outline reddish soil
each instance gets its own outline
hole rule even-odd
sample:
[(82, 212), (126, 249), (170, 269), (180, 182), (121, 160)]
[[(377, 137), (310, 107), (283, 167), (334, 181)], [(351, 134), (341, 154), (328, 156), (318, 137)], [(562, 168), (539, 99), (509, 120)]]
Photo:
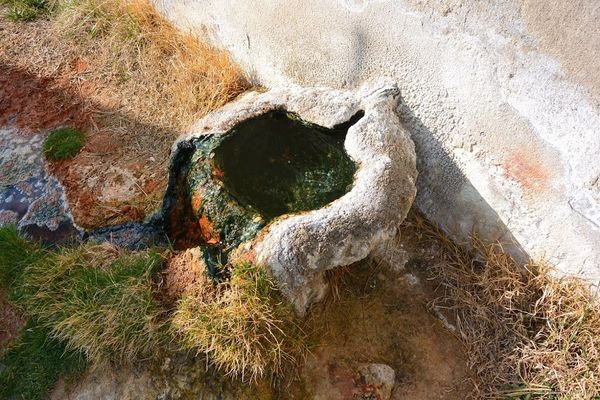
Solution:
[(209, 218), (203, 213), (199, 220), (200, 229), (202, 237), (207, 244), (212, 245), (218, 244), (220, 241), (220, 236), (219, 232), (215, 230)]
[[(51, 171), (66, 188), (69, 203), (76, 223), (85, 228), (90, 228), (143, 219), (147, 214), (159, 208), (166, 185), (166, 161), (168, 149), (154, 149), (157, 157), (149, 157), (147, 152), (137, 152), (135, 148), (121, 146), (123, 142), (122, 133), (102, 129), (102, 114), (110, 112), (97, 107), (83, 96), (91, 83), (85, 82), (79, 86), (71, 85), (73, 74), (82, 73), (87, 69), (85, 60), (77, 59), (72, 62), (61, 77), (38, 77), (27, 71), (0, 62), (0, 126), (13, 126), (25, 135), (44, 134), (54, 128), (69, 125), (86, 132), (86, 145), (76, 157), (70, 160), (49, 163)], [(145, 133), (152, 129), (139, 124), (134, 127)]]
[(206, 266), (202, 258), (202, 254), (198, 248), (192, 248), (177, 254), (170, 258), (163, 273), (163, 289), (164, 297), (169, 305), (175, 304), (184, 294), (201, 295), (208, 292), (214, 286), (210, 279), (206, 274)]
[(16, 126), (21, 132), (30, 134), (66, 125), (85, 130), (91, 125), (91, 115), (86, 109), (81, 99), (73, 95), (54, 79), (34, 76), (22, 70), (8, 65), (0, 64), (0, 126)]
[[(91, 228), (121, 223), (128, 221), (138, 221), (143, 219), (147, 213), (159, 209), (166, 182), (166, 176), (162, 182), (157, 181), (136, 164), (126, 163), (110, 153), (99, 154), (94, 152), (94, 148), (89, 149), (87, 144), (82, 151), (72, 160), (49, 163), (53, 174), (58, 177), (67, 190), (67, 195), (76, 223), (85, 228)], [(123, 174), (129, 177), (127, 183), (122, 179)]]

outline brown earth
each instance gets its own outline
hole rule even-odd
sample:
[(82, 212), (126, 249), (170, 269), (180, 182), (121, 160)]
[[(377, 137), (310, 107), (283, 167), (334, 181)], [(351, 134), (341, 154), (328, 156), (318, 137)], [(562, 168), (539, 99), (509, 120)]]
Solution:
[(20, 333), (26, 321), (24, 317), (12, 306), (7, 301), (5, 290), (0, 290), (0, 356), (4, 353), (5, 347), (9, 342), (11, 340), (17, 337)]
[(70, 125), (80, 129), (87, 129), (91, 121), (91, 116), (80, 99), (64, 90), (55, 79), (44, 77), (37, 77), (11, 65), (0, 63), (0, 126), (12, 125), (18, 128), (23, 134), (31, 134), (65, 125)]
[(206, 273), (206, 265), (202, 258), (202, 254), (198, 247), (194, 247), (186, 250), (172, 256), (168, 261), (163, 272), (163, 279), (161, 291), (164, 295), (164, 301), (169, 305), (173, 305), (185, 294), (200, 295), (199, 290), (205, 291), (212, 287), (212, 283)]
[(382, 262), (364, 262), (345, 268), (337, 278), (335, 298), (331, 297), (313, 311), (306, 329), (315, 332), (316, 344), (301, 371), (301, 383), (290, 390), (290, 399), (339, 399), (370, 398), (360, 385), (356, 372), (359, 365), (375, 363), (388, 365), (396, 371), (396, 383), (391, 399), (427, 400), (432, 399), (462, 400), (469, 397), (473, 390), (473, 378), (468, 367), (464, 348), (458, 339), (440, 320), (429, 306), (436, 297), (435, 287), (428, 282), (424, 264), (435, 261), (433, 253), (428, 249), (421, 247), (407, 235), (403, 242), (404, 246), (409, 252), (409, 260), (405, 269)]

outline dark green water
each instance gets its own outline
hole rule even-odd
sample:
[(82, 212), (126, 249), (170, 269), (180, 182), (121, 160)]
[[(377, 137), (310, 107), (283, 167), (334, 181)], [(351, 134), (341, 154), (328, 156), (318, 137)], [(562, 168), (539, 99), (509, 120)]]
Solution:
[(182, 142), (171, 165), (169, 184), (163, 207), (165, 229), (174, 247), (178, 249), (201, 246), (211, 276), (218, 280), (226, 279), (226, 266), (229, 253), (241, 243), (250, 240), (271, 220), (280, 215), (320, 208), (346, 193), (352, 186), (356, 166), (346, 153), (343, 146), (347, 131), (363, 114), (359, 113), (345, 123), (330, 129), (301, 121), (296, 115), (282, 111), (273, 111), (242, 122), (224, 135), (199, 137), (188, 142)]
[(282, 111), (273, 111), (240, 123), (228, 134), (214, 151), (214, 166), (223, 173), (220, 179), (229, 193), (243, 206), (251, 209), (262, 215), (267, 221), (283, 214), (318, 209), (340, 197), (351, 188), (356, 166), (343, 149), (343, 143), (347, 130), (360, 116), (339, 127), (329, 129), (302, 121), (293, 114)]

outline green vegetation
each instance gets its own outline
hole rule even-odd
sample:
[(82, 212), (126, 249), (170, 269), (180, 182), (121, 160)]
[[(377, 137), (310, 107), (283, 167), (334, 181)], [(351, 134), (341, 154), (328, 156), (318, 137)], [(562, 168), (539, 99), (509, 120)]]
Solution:
[(43, 259), (45, 252), (39, 244), (25, 239), (18, 234), (17, 227), (13, 225), (0, 227), (0, 287), (9, 288), (13, 282), (22, 272), (25, 267), (38, 261)]
[(52, 160), (60, 160), (74, 157), (84, 145), (85, 141), (85, 135), (81, 131), (68, 127), (66, 128), (62, 128), (52, 131), (45, 140), (43, 150), (47, 159)]
[(86, 364), (82, 354), (66, 349), (64, 344), (49, 337), (49, 332), (35, 322), (29, 321), (20, 339), (10, 347), (1, 360), (4, 368), (0, 373), (0, 399), (19, 399), (36, 400), (46, 399), (48, 394), (60, 376), (73, 377), (77, 376), (84, 371)]
[[(0, 373), (0, 383), (11, 381), (1, 394), (21, 398), (42, 398), (61, 374), (81, 370), (85, 360), (95, 363), (107, 361), (125, 363), (152, 358), (166, 350), (182, 350), (209, 354), (214, 365), (230, 375), (253, 379), (280, 371), (285, 361), (291, 361), (304, 353), (306, 336), (296, 324), (293, 311), (282, 299), (274, 283), (262, 268), (246, 263), (230, 266), (230, 280), (217, 284), (207, 281), (181, 299), (171, 317), (158, 299), (153, 278), (162, 264), (162, 256), (157, 251), (125, 252), (108, 245), (83, 244), (72, 248), (50, 250), (20, 237), (14, 227), (0, 227), (0, 269), (3, 285), (9, 287), (11, 301), (23, 310), (31, 321), (19, 343), (6, 353), (1, 362), (8, 367)], [(57, 367), (47, 365), (52, 362), (58, 362)], [(37, 359), (40, 365), (29, 366)]]
[(154, 297), (152, 278), (162, 262), (159, 252), (151, 251), (135, 253), (121, 252), (112, 247), (86, 244), (74, 248), (51, 251), (20, 236), (14, 226), (0, 227), (0, 284), (9, 289), (11, 302), (23, 310), (31, 320), (20, 341), (6, 353), (1, 361), (6, 367), (0, 374), (0, 398), (14, 396), (25, 399), (43, 398), (61, 374), (81, 369), (85, 359), (95, 362), (106, 361), (130, 362), (151, 356), (165, 345), (167, 337), (161, 309)]
[(295, 318), (292, 310), (281, 298), (273, 281), (269, 279), (264, 269), (248, 263), (241, 263), (231, 267), (231, 278), (229, 282), (220, 284), (213, 290), (194, 295), (185, 295), (178, 305), (172, 323), (184, 346), (199, 353), (208, 353), (216, 366), (227, 374), (243, 378), (255, 379), (269, 373), (275, 373), (280, 371), (285, 361), (292, 361), (305, 351), (305, 336), (301, 329), (294, 323)]
[(50, 3), (46, 0), (0, 0), (0, 4), (7, 5), (8, 9), (6, 16), (9, 20), (16, 22), (22, 21), (24, 22), (33, 20), (42, 15), (48, 14), (51, 10)]
[(152, 356), (165, 340), (165, 332), (161, 308), (153, 296), (152, 277), (162, 262), (160, 255), (154, 251), (130, 254), (102, 246), (85, 244), (75, 248), (62, 250), (46, 258), (43, 263), (34, 263), (26, 267), (13, 296), (17, 303), (22, 305), (28, 314), (39, 319), (40, 323), (51, 331), (52, 336), (65, 342), (69, 348), (81, 351), (93, 362), (110, 361), (129, 362)]

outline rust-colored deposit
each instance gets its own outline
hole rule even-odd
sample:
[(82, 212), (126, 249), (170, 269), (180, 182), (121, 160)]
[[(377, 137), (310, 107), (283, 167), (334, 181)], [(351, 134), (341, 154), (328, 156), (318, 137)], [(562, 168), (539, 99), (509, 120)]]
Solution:
[(85, 130), (92, 124), (91, 115), (86, 109), (82, 100), (72, 94), (73, 88), (67, 87), (65, 82), (59, 82), (55, 79), (47, 77), (38, 77), (16, 67), (0, 63), (0, 126), (16, 126), (20, 132), (29, 134), (66, 125)]
[(194, 216), (200, 215), (198, 222), (198, 226), (200, 230), (200, 235), (206, 244), (215, 245), (219, 243), (221, 239), (218, 231), (214, 228), (213, 224), (208, 216), (203, 212), (201, 212), (201, 208), (203, 203), (203, 198), (201, 192), (201, 188), (198, 188), (191, 196), (191, 210)]
[(215, 177), (217, 179), (221, 179), (223, 178), (225, 174), (224, 173), (221, 169), (216, 166), (214, 166), (212, 167), (212, 171), (213, 177)]
[[(201, 197), (198, 193), (194, 193), (190, 200), (185, 190), (176, 190), (174, 194), (174, 204), (167, 216), (167, 224), (166, 228), (169, 236), (173, 242), (174, 249), (182, 250), (197, 246), (201, 243), (202, 235), (200, 225), (196, 222), (197, 214), (202, 202)], [(178, 172), (175, 184), (175, 188), (186, 188), (186, 183), (187, 173)]]
[(206, 214), (203, 213), (200, 218), (198, 223), (199, 223), (201, 233), (202, 237), (207, 244), (212, 245), (217, 245), (220, 241), (220, 235), (218, 231), (216, 231), (212, 223)]
[(543, 191), (548, 187), (551, 174), (549, 169), (540, 158), (522, 151), (515, 151), (506, 159), (503, 165), (506, 172), (507, 177), (517, 182), (525, 190), (536, 192)]
[(97, 138), (92, 136), (90, 141), (74, 159), (50, 163), (51, 172), (57, 176), (66, 189), (69, 202), (75, 221), (84, 228), (91, 228), (132, 221), (138, 221), (159, 208), (166, 188), (167, 175), (164, 163), (167, 154), (157, 154), (155, 161), (146, 160), (146, 164), (141, 163), (137, 155), (120, 151), (118, 146), (110, 146), (116, 140), (106, 133)]
[(164, 292), (166, 300), (170, 304), (174, 304), (185, 294), (199, 296), (211, 293), (215, 286), (207, 275), (205, 263), (202, 258), (202, 253), (200, 249), (195, 247), (173, 255), (168, 262), (164, 272)]

